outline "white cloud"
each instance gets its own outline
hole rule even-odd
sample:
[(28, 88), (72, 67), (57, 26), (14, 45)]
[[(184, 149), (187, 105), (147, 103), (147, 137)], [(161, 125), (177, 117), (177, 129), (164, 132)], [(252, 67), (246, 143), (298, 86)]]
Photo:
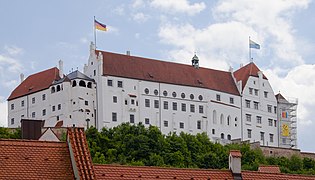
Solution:
[(8, 113), (7, 106), (7, 102), (5, 98), (1, 96), (0, 97), (0, 127), (7, 127), (7, 111)]
[(199, 13), (206, 8), (206, 6), (204, 2), (198, 3), (194, 3), (192, 4), (190, 3), (186, 0), (152, 0), (151, 5), (152, 7), (157, 8), (163, 10), (163, 11), (171, 14), (176, 13), (185, 13), (189, 15), (194, 15)]
[(132, 8), (141, 8), (145, 7), (145, 2), (142, 0), (134, 0), (132, 4), (131, 5)]
[(9, 55), (13, 56), (18, 55), (23, 53), (23, 49), (15, 46), (10, 46), (6, 45), (5, 44), (4, 49)]
[(147, 21), (149, 19), (149, 15), (147, 15), (141, 12), (137, 13), (133, 15), (133, 20), (139, 23), (143, 23)]
[(113, 13), (121, 16), (125, 14), (125, 10), (124, 5), (120, 5), (122, 6), (119, 6), (113, 9)]

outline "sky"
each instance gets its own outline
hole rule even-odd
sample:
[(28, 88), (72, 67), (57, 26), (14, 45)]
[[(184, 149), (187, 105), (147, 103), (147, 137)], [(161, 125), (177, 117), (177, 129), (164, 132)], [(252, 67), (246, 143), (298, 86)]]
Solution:
[(20, 82), (20, 73), (28, 75), (57, 66), (59, 59), (64, 60), (64, 70), (65, 74), (77, 69), (82, 70), (88, 59), (90, 42), (94, 40), (94, 15), (98, 21), (108, 26), (108, 32), (96, 31), (97, 49), (119, 53), (124, 53), (131, 50), (131, 55), (189, 64), (195, 52), (200, 60), (200, 66), (227, 71), (230, 66), (236, 71), (241, 65), (249, 63), (248, 37), (262, 46), (260, 50), (252, 49), (253, 62), (264, 72), (273, 88), (275, 95), (279, 92), (287, 98), (298, 98), (298, 147), (303, 151), (315, 152), (315, 144), (312, 138), (315, 137), (315, 119), (312, 115), (315, 108), (315, 67), (314, 63), (315, 51), (315, 3), (311, 0), (215, 0), (211, 1), (193, 0), (124, 0), (64, 1), (60, 0), (50, 1), (31, 0), (25, 1), (9, 0), (11, 1), (0, 1), (0, 126), (7, 126), (7, 99), (11, 92)]

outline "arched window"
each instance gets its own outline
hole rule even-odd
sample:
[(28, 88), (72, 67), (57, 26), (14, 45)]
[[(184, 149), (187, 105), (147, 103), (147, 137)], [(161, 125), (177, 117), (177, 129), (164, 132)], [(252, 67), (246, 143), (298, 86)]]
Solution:
[(194, 99), (194, 95), (192, 94), (190, 94), (190, 99), (193, 100)]
[(222, 125), (224, 121), (224, 117), (223, 114), (221, 114), (220, 119), (220, 124)]
[(75, 80), (72, 82), (72, 87), (75, 87), (77, 84)]
[(90, 82), (87, 83), (87, 88), (92, 88), (92, 83)]
[(147, 88), (145, 88), (144, 92), (146, 93), (144, 94), (149, 94), (149, 89)]
[(168, 95), (167, 91), (163, 91), (163, 95), (166, 96)]
[(224, 133), (221, 133), (221, 139), (224, 139)]
[(184, 98), (185, 98), (185, 93), (181, 93), (181, 97)]
[(158, 90), (156, 88), (154, 91), (155, 96), (156, 95), (158, 95)]
[(174, 98), (177, 96), (176, 92), (173, 92), (172, 95)]
[(58, 93), (61, 89), (60, 85), (57, 85), (57, 91)]
[(51, 89), (51, 93), (55, 93), (55, 87), (52, 87)]
[(85, 81), (81, 80), (79, 83), (79, 86), (84, 87), (86, 87), (86, 85)]
[(229, 115), (227, 118), (227, 125), (229, 126), (231, 122), (229, 121), (231, 121), (231, 117)]
[(229, 140), (231, 140), (231, 135), (229, 133), (227, 136), (228, 141)]
[(213, 124), (217, 124), (217, 117), (216, 110), (213, 110)]

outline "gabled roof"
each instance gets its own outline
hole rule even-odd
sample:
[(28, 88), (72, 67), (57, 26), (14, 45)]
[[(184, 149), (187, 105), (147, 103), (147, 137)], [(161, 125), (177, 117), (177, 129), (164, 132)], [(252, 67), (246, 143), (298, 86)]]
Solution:
[(82, 79), (90, 81), (94, 81), (94, 79), (89, 78), (89, 77), (77, 70), (72, 72), (65, 77), (67, 77), (71, 80), (76, 79)]
[(48, 142), (44, 141), (24, 140), (8, 140), (0, 139), (0, 179), (74, 179), (72, 167), (67, 144), (63, 142)]
[[(261, 70), (252, 62), (251, 62), (245, 66), (241, 67), (241, 68), (234, 72), (234, 76), (238, 82), (239, 81), (242, 80), (242, 88), (243, 90), (245, 86), (249, 77), (251, 76), (258, 77), (258, 72)], [(262, 78), (267, 79), (265, 75), (262, 76), (264, 77)]]
[(94, 168), (96, 173), (96, 179), (112, 180), (131, 179), (153, 180), (154, 179), (160, 180), (171, 179), (185, 179), (189, 180), (194, 179), (194, 180), (201, 179), (205, 179), (205, 180), (209, 179), (213, 180), (214, 179), (221, 179), (232, 180), (233, 178), (232, 172), (229, 170), (218, 170), (202, 169), (168, 168), (156, 167), (134, 166), (108, 165), (100, 165), (94, 164)]
[(8, 100), (12, 100), (16, 98), (30, 94), (49, 88), (52, 83), (60, 79), (59, 74), (59, 69), (55, 67), (53, 68), (33, 74), (27, 77), (19, 86), (14, 89), (8, 99)]
[(96, 54), (102, 53), (103, 57), (103, 76), (108, 76), (106, 75), (112, 76), (143, 80), (157, 82), (180, 85), (197, 87), (210, 89), (236, 95), (239, 95), (239, 93), (232, 76), (230, 72), (216, 70), (212, 69), (202, 68), (195, 68), (191, 65), (187, 65), (170, 62), (156, 60), (145, 58), (102, 51), (97, 50)]

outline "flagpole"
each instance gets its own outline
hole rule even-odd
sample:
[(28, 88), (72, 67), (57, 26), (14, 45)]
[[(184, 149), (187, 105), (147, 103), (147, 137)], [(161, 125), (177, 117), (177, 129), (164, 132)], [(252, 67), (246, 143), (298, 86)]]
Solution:
[(96, 48), (96, 32), (95, 21), (95, 17), (94, 15), (94, 20), (93, 24), (94, 28), (94, 36), (95, 46), (95, 50)]
[(251, 63), (251, 54), (250, 41), (250, 35), (249, 37), (249, 45), (248, 43), (249, 51), (249, 59)]

